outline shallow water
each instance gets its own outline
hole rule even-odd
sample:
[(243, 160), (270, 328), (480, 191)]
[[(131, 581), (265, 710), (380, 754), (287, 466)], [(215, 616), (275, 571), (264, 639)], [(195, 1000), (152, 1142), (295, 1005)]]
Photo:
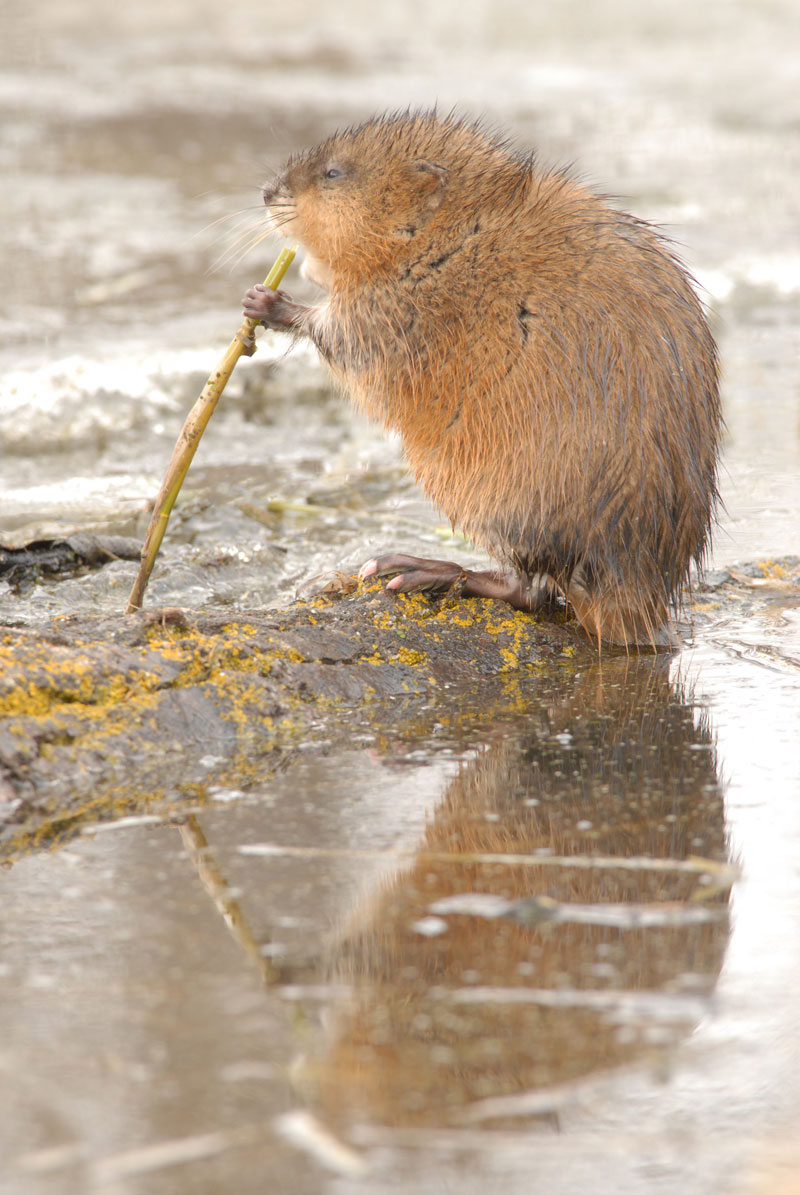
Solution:
[[(650, 662), (606, 663), (602, 673), (537, 675), (510, 692), (497, 682), (396, 705), (391, 739), (359, 724), (347, 752), (315, 742), (264, 783), (217, 792), (181, 826), (149, 820), (97, 829), (59, 850), (22, 858), (0, 877), (0, 1157), (8, 1192), (433, 1191), (772, 1192), (796, 1190), (800, 1165), (800, 946), (800, 610), (780, 589), (754, 613), (712, 615), (665, 672)], [(376, 108), (436, 101), (493, 118), (552, 162), (569, 162), (640, 215), (666, 223), (707, 292), (722, 354), (727, 435), (716, 565), (800, 552), (800, 418), (798, 376), (800, 261), (796, 250), (798, 21), (793, 3), (564, 6), (302, 4), (285, 13), (233, 18), (219, 2), (118, 7), (9, 2), (2, 18), (0, 239), (7, 271), (0, 307), (1, 541), (16, 542), (90, 529), (137, 536), (185, 413), (238, 323), (238, 296), (266, 272), (276, 246), (262, 244), (234, 264), (213, 265), (235, 239), (238, 208), (251, 229), (260, 216), (257, 185), (286, 152)], [(285, 601), (315, 573), (356, 564), (384, 543), (437, 551), (448, 536), (406, 477), (397, 447), (347, 411), (312, 358), (264, 335), (257, 358), (241, 363), (197, 455), (148, 592), (149, 602), (246, 609)], [(0, 586), (2, 617), (31, 623), (66, 610), (121, 609), (135, 569), (125, 563), (19, 594)], [(505, 900), (503, 917), (481, 903), (440, 903), (475, 891)], [(646, 929), (637, 920), (644, 905), (663, 919)]]
[[(769, 710), (798, 708), (797, 634), (793, 668), (748, 667), (712, 641), (695, 648), (669, 670), (653, 660), (612, 662), (583, 676), (529, 678), (523, 699), (503, 702), (492, 685), (425, 703), (397, 703), (394, 741), (355, 741), (348, 752), (308, 753), (262, 787), (216, 792), (213, 803), (176, 825), (149, 819), (100, 827), (58, 851), (21, 859), (3, 879), (2, 974), (3, 1138), (12, 1190), (237, 1191), (263, 1190), (417, 1191), (456, 1181), (467, 1191), (535, 1189), (696, 1192), (755, 1190), (758, 1172), (796, 1138), (800, 879), (796, 861), (800, 806), (795, 752)], [(519, 915), (500, 917), (470, 892), (503, 897)]]

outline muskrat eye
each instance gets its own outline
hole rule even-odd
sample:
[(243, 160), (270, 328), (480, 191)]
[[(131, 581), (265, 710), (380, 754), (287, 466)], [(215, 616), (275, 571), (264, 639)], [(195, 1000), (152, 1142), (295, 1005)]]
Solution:
[(330, 166), (325, 172), (324, 177), (328, 180), (334, 180), (343, 176), (343, 170), (337, 166)]

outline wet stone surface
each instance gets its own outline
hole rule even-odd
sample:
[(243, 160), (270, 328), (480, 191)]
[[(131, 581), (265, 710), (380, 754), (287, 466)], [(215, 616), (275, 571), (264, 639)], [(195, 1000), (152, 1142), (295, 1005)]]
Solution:
[(183, 610), (147, 611), (120, 618), (61, 618), (38, 630), (6, 628), (0, 639), (0, 783), (4, 797), (0, 812), (1, 836), (9, 854), (62, 833), (85, 817), (114, 816), (160, 800), (198, 797), (212, 780), (199, 758), (212, 749), (228, 774), (258, 773), (272, 755), (271, 771), (301, 743), (312, 750), (320, 729), (346, 741), (351, 716), (381, 727), (397, 714), (379, 706), (383, 699), (419, 696), (472, 684), (478, 677), (511, 678), (518, 689), (548, 665), (573, 673), (581, 660), (594, 662), (594, 649), (561, 614), (539, 619), (513, 612), (501, 602), (392, 596), (381, 583), (362, 585), (350, 577), (338, 593), (280, 611), (234, 620)]

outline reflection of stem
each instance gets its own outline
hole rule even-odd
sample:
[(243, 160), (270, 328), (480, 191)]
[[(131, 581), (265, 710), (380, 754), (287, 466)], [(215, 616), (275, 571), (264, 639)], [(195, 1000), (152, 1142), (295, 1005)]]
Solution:
[[(348, 848), (295, 847), (269, 843), (254, 843), (239, 846), (239, 853), (252, 856), (308, 858), (333, 858), (395, 862), (411, 859), (424, 863), (483, 864), (500, 866), (594, 870), (616, 870), (691, 874), (704, 878), (705, 892), (714, 894), (729, 889), (740, 876), (740, 870), (734, 865), (696, 856), (679, 859), (650, 856), (594, 856), (585, 854), (567, 855), (416, 850), (364, 850)], [(691, 899), (706, 899), (702, 889)]]
[(266, 987), (277, 983), (281, 977), (278, 971), (263, 954), (238, 903), (231, 894), (226, 880), (217, 864), (196, 816), (191, 814), (178, 826), (186, 850), (194, 863), (203, 886), (219, 911), (235, 941), (255, 963)]

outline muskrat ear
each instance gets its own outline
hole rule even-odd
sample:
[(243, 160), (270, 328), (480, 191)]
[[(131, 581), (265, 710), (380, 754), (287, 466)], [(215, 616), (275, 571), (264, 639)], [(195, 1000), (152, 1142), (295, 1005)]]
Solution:
[(427, 196), (426, 207), (433, 209), (438, 206), (441, 201), (449, 170), (444, 166), (425, 159), (417, 159), (413, 165), (414, 171), (421, 175), (421, 192)]
[(438, 177), (443, 180), (443, 176), (447, 176), (448, 170), (445, 166), (423, 159), (419, 159), (414, 162), (414, 166), (417, 170), (430, 173)]

